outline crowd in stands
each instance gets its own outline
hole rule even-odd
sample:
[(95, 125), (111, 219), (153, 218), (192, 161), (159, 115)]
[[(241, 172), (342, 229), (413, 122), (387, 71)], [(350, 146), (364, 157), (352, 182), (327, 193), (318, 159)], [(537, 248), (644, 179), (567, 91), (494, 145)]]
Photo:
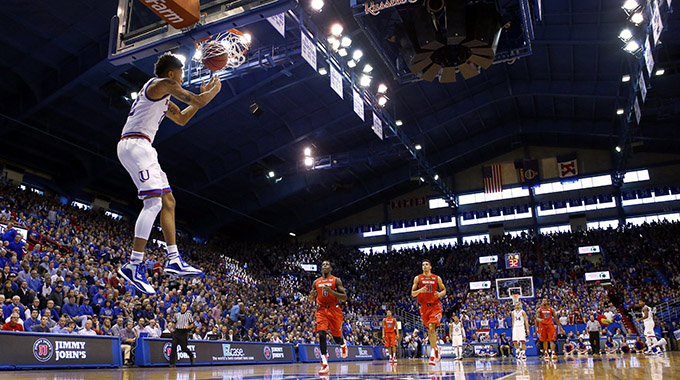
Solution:
[[(180, 235), (177, 245), (191, 264), (206, 271), (206, 277), (187, 279), (164, 275), (162, 269), (165, 254), (162, 243), (148, 245), (146, 261), (151, 283), (158, 291), (154, 296), (139, 295), (117, 275), (116, 270), (129, 256), (132, 244), (132, 220), (117, 220), (106, 216), (102, 210), (84, 210), (61, 202), (56, 198), (22, 190), (7, 182), (0, 185), (0, 222), (8, 227), (1, 233), (0, 262), (0, 302), (3, 306), (4, 330), (123, 336), (127, 342), (141, 335), (156, 337), (173, 330), (170, 316), (178, 310), (180, 302), (187, 302), (196, 320), (193, 339), (305, 343), (316, 343), (313, 324), (314, 307), (307, 299), (313, 279), (320, 274), (302, 271), (301, 264), (319, 264), (324, 259), (332, 260), (333, 274), (342, 279), (349, 297), (343, 308), (345, 319), (342, 332), (351, 344), (381, 344), (380, 336), (360, 321), (369, 316), (382, 316), (388, 308), (418, 315), (418, 305), (410, 295), (413, 277), (421, 272), (420, 262), (427, 257), (433, 264), (433, 272), (443, 278), (448, 291), (443, 303), (447, 318), (453, 313), (459, 314), (468, 330), (509, 327), (511, 302), (497, 299), (495, 290), (468, 292), (468, 282), (506, 277), (533, 276), (535, 298), (522, 300), (532, 324), (537, 300), (548, 296), (564, 324), (583, 323), (590, 315), (620, 322), (619, 303), (632, 310), (640, 297), (652, 305), (678, 298), (680, 286), (680, 269), (674, 260), (680, 248), (680, 224), (668, 223), (546, 235), (530, 234), (488, 242), (396, 251), (380, 254), (366, 254), (356, 249), (337, 245), (244, 243), (217, 240), (202, 244)], [(520, 251), (522, 269), (507, 269), (479, 266), (478, 256)], [(584, 283), (584, 272), (608, 269), (612, 275), (612, 285), (608, 287)], [(575, 254), (577, 246), (600, 244), (605, 256), (600, 260)], [(19, 229), (28, 229), (28, 239), (22, 239)], [(158, 230), (151, 239), (162, 239)], [(409, 333), (418, 326), (404, 326)], [(417, 338), (411, 334), (406, 345)], [(469, 334), (472, 339), (489, 339)]]

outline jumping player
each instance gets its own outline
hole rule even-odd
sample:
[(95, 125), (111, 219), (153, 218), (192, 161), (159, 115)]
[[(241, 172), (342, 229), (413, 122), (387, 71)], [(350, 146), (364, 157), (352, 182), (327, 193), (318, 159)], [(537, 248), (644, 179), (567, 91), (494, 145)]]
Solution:
[(318, 371), (318, 375), (325, 375), (329, 373), (327, 349), (327, 332), (329, 329), (336, 344), (341, 344), (341, 357), (346, 358), (348, 354), (348, 350), (345, 342), (342, 336), (342, 327), (343, 313), (338, 304), (341, 301), (346, 301), (348, 297), (340, 279), (331, 275), (332, 267), (330, 261), (323, 261), (321, 267), (322, 276), (316, 279), (313, 284), (313, 288), (310, 293), (309, 298), (310, 303), (316, 303), (318, 307), (315, 314), (316, 320), (316, 331), (319, 336), (319, 346), (321, 353), (322, 365), (322, 369)]
[(414, 278), (411, 295), (416, 298), (421, 306), (420, 309), (421, 317), (424, 324), (428, 329), (428, 334), (431, 350), (429, 364), (434, 366), (442, 359), (437, 344), (437, 336), (436, 329), (439, 327), (442, 316), (441, 298), (446, 295), (446, 289), (440, 277), (430, 272), (432, 267), (430, 260), (422, 260), (422, 267), (423, 273)]
[[(168, 252), (164, 271), (178, 276), (195, 276), (203, 273), (186, 263), (180, 255), (176, 243), (175, 216), (175, 201), (166, 175), (159, 165), (156, 150), (151, 145), (161, 122), (166, 116), (175, 123), (183, 126), (195, 115), (198, 109), (208, 104), (221, 90), (221, 82), (217, 76), (213, 76), (207, 85), (201, 84), (201, 93), (197, 95), (182, 88), (183, 76), (183, 64), (175, 55), (167, 53), (157, 59), (154, 69), (155, 77), (146, 82), (132, 106), (117, 146), (117, 154), (120, 161), (130, 175), (138, 190), (138, 197), (142, 200), (144, 205), (136, 221), (132, 253), (129, 262), (119, 269), (118, 273), (139, 291), (146, 294), (155, 294), (154, 288), (149, 284), (144, 263), (144, 251), (156, 218), (160, 211), (160, 221)], [(170, 100), (171, 96), (189, 105), (182, 110)]]
[(396, 350), (396, 346), (398, 338), (398, 333), (396, 328), (397, 324), (397, 320), (392, 317), (392, 312), (388, 310), (387, 313), (387, 317), (382, 320), (381, 323), (385, 345), (389, 351), (390, 359), (390, 363), (397, 363)]
[(655, 324), (654, 319), (654, 313), (652, 309), (648, 306), (647, 306), (643, 300), (639, 300), (639, 304), (642, 310), (643, 316), (638, 321), (644, 325), (644, 329), (645, 343), (647, 350), (644, 354), (653, 354), (653, 348), (657, 342), (656, 335), (654, 331)]
[(463, 354), (463, 343), (465, 340), (465, 331), (464, 327), (462, 323), (456, 314), (449, 326), (449, 329), (452, 345), (456, 354), (456, 360), (462, 360)]
[(518, 359), (526, 359), (526, 339), (529, 329), (528, 318), (525, 311), (522, 309), (522, 305), (518, 302), (512, 312), (512, 338), (515, 349), (516, 357)]
[(565, 334), (562, 326), (558, 319), (554, 310), (550, 305), (548, 299), (544, 298), (542, 301), (542, 306), (537, 310), (536, 317), (536, 322), (538, 325), (539, 335), (539, 339), (543, 344), (545, 355), (544, 357), (546, 360), (551, 358), (556, 359), (555, 343), (556, 335), (556, 329), (553, 320), (556, 322), (561, 333)]

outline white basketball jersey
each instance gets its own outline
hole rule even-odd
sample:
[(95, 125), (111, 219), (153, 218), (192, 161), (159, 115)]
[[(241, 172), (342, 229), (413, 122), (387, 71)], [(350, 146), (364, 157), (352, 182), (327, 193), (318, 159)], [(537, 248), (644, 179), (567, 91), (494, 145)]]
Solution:
[(169, 94), (159, 99), (152, 99), (147, 94), (147, 88), (153, 81), (160, 78), (152, 78), (147, 81), (138, 94), (137, 98), (133, 104), (130, 111), (125, 125), (122, 132), (123, 137), (127, 134), (137, 133), (145, 135), (153, 142), (156, 133), (161, 122), (167, 113), (170, 96)]
[(514, 328), (522, 327), (522, 329), (525, 325), (524, 316), (524, 311), (522, 310), (513, 310), (512, 312), (514, 324), (513, 325)]
[(653, 311), (650, 307), (645, 305), (643, 308), (643, 313), (645, 308), (646, 308), (648, 312), (647, 314), (647, 318), (646, 318), (642, 321), (645, 323), (650, 323), (654, 321), (653, 316)]
[(461, 336), (462, 338), (463, 326), (461, 322), (457, 323), (459, 324), (453, 323), (451, 325), (451, 332), (452, 336)]

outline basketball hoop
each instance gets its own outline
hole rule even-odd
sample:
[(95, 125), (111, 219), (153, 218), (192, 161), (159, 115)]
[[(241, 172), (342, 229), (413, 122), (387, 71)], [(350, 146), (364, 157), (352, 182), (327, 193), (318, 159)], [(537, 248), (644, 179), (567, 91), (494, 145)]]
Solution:
[(514, 305), (518, 304), (520, 301), (519, 302), (520, 296), (520, 294), (511, 294), (510, 296), (512, 300), (513, 304)]
[(240, 31), (235, 29), (231, 29), (226, 31), (199, 41), (195, 42), (196, 52), (193, 58), (194, 61), (197, 61), (205, 66), (205, 61), (209, 61), (214, 58), (223, 57), (227, 60), (224, 67), (233, 68), (240, 66), (246, 61), (245, 53), (249, 50), (251, 43), (251, 38)]

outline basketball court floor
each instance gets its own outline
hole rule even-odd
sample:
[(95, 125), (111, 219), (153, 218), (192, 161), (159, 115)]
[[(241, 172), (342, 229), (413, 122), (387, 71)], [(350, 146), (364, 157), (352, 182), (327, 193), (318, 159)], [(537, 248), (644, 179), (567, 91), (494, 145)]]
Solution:
[[(511, 380), (544, 379), (615, 380), (659, 380), (680, 379), (680, 353), (673, 352), (657, 357), (648, 357), (641, 355), (620, 355), (597, 357), (560, 358), (554, 363), (531, 357), (523, 364), (508, 358), (468, 359), (458, 363), (450, 359), (443, 359), (438, 366), (433, 368), (428, 365), (426, 360), (402, 360), (396, 366), (383, 361), (331, 363), (331, 373), (322, 379), (434, 380), (490, 380), (494, 379)], [(0, 372), (0, 379), (63, 380), (126, 380), (130, 379), (151, 380), (244, 380), (309, 379), (322, 378), (316, 375), (317, 364), (294, 363), (273, 366), (267, 365), (233, 366), (203, 366), (168, 368), (147, 368), (103, 369)]]

